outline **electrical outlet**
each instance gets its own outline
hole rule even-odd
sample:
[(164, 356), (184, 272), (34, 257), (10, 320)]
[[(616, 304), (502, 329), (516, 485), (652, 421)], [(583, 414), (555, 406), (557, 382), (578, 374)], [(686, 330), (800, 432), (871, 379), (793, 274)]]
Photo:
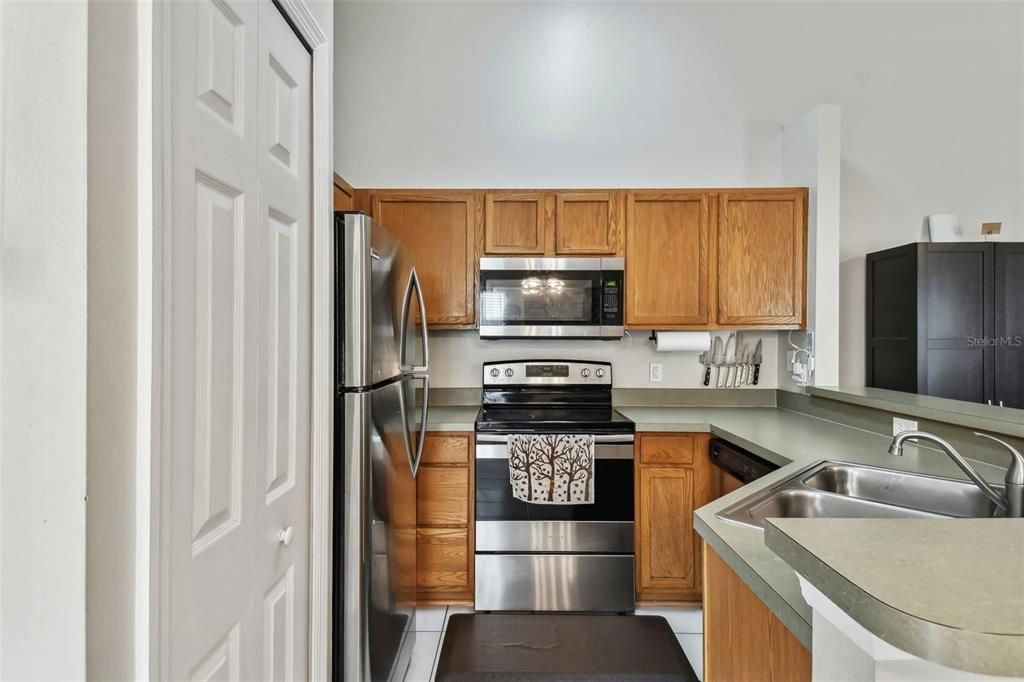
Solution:
[(650, 383), (661, 383), (663, 380), (663, 363), (651, 362), (649, 365), (649, 379)]
[(918, 424), (916, 420), (905, 419), (897, 417), (893, 417), (892, 422), (892, 435), (895, 436), (902, 432), (912, 430), (917, 430)]

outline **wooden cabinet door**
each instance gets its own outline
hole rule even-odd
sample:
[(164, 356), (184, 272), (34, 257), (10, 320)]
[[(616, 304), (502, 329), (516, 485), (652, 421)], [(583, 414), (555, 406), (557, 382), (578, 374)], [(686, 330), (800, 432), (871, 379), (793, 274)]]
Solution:
[(638, 587), (641, 592), (652, 590), (664, 593), (665, 597), (685, 598), (696, 591), (699, 599), (699, 568), (693, 522), (696, 483), (694, 469), (687, 467), (641, 467), (639, 471), (639, 512), (637, 520), (638, 532)]
[(472, 551), (468, 530), (464, 528), (420, 528), (417, 533), (417, 588), (419, 593), (440, 597), (452, 593), (463, 595), (472, 591), (471, 579)]
[(484, 192), (484, 217), (485, 253), (490, 254), (507, 254), (540, 255), (546, 252), (550, 218), (546, 205), (546, 194), (538, 191), (496, 190)]
[(335, 211), (350, 211), (355, 210), (355, 190), (345, 180), (335, 173), (333, 179), (333, 206)]
[(562, 255), (582, 254), (599, 255), (615, 255), (621, 253), (621, 192), (605, 190), (555, 191), (555, 211), (554, 216), (555, 230), (555, 253)]
[(719, 193), (717, 248), (718, 306), (717, 322), (722, 325), (756, 328), (801, 328), (805, 326), (806, 308), (806, 189), (755, 189)]
[(419, 191), (395, 190), (377, 190), (372, 193), (372, 214), (374, 219), (402, 241), (415, 266), (422, 285), (426, 305), (428, 325), (435, 327), (472, 327), (475, 323), (475, 304), (477, 269), (476, 243), (481, 210), (478, 195), (471, 191), (453, 190)]
[(995, 349), (995, 404), (1024, 410), (1024, 296), (1020, 295), (1021, 276), (1024, 271), (1024, 244), (997, 244), (995, 251), (995, 334), (1000, 343)]
[(704, 547), (704, 677), (705, 682), (733, 682), (741, 680), (756, 680), (760, 682), (811, 682), (811, 654), (802, 644), (715, 552), (709, 547)]
[(707, 325), (710, 321), (710, 265), (709, 206), (708, 194), (697, 191), (675, 190), (628, 192), (626, 203), (626, 325), (661, 329), (693, 325)]

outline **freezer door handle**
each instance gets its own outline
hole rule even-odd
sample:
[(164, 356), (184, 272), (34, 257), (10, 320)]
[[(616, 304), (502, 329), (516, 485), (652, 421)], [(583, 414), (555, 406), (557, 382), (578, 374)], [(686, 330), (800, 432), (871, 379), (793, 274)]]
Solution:
[(424, 448), (425, 438), (427, 434), (429, 410), (429, 396), (430, 382), (429, 375), (425, 374), (417, 374), (416, 377), (423, 379), (423, 391), (421, 412), (420, 419), (420, 431), (416, 447), (415, 464), (412, 471), (414, 479), (418, 471)]
[[(402, 324), (400, 338), (401, 367), (402, 371), (418, 374), (425, 374), (429, 372), (429, 346), (426, 310), (422, 289), (415, 266), (411, 269), (402, 309)], [(409, 306), (413, 289), (416, 293), (420, 322), (423, 328), (422, 337), (422, 365), (410, 365), (406, 363), (406, 348), (408, 335), (409, 317)]]

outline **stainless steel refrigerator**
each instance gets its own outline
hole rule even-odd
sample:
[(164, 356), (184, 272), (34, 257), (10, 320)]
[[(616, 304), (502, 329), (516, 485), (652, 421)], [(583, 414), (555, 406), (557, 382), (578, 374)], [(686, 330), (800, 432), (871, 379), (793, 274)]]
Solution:
[(429, 401), (429, 356), (425, 304), (417, 274), (399, 240), (364, 214), (351, 212), (335, 213), (335, 350), (336, 358), (334, 538), (334, 629), (333, 678), (338, 682), (402, 679), (415, 638), (413, 625), (416, 593), (416, 475), (424, 441)]

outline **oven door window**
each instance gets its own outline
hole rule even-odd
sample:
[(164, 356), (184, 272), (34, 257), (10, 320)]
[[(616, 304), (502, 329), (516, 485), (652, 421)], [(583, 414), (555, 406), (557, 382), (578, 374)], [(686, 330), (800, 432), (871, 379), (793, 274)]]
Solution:
[(601, 273), (597, 271), (482, 271), (480, 285), (480, 324), (485, 325), (546, 325), (591, 326), (600, 324), (601, 288)]
[(634, 516), (633, 459), (596, 459), (594, 481), (595, 489), (594, 504), (566, 505), (532, 504), (514, 499), (509, 481), (508, 459), (476, 459), (476, 521), (632, 521)]

